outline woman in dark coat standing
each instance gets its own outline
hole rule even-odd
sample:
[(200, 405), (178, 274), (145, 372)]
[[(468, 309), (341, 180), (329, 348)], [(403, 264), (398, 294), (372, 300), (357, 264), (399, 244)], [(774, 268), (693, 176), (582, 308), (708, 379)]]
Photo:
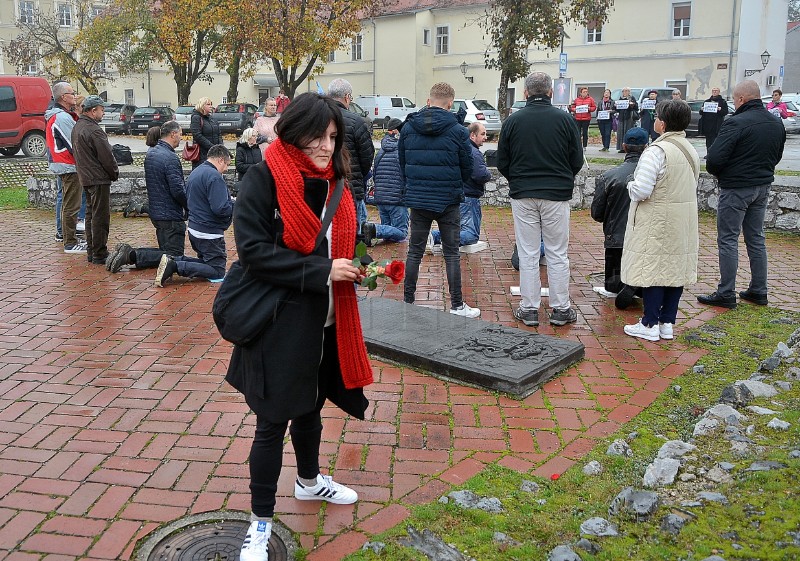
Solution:
[(257, 143), (258, 135), (257, 131), (253, 127), (245, 129), (236, 146), (236, 167), (238, 180), (241, 181), (247, 171), (253, 166), (259, 163), (263, 160), (261, 150)]
[(250, 455), (251, 523), (240, 553), (241, 561), (266, 561), (277, 487), (282, 463), (283, 440), (288, 425), (296, 457), (297, 473), (294, 491), (295, 499), (351, 504), (358, 499), (356, 492), (320, 473), (319, 455), (322, 427), (320, 412), (327, 398), (353, 417), (363, 419), (367, 404), (362, 388), (372, 382), (372, 371), (363, 340), (354, 285), (362, 279), (358, 268), (352, 266), (357, 230), (355, 207), (349, 188), (345, 188), (325, 237), (317, 247), (316, 243), (327, 202), (338, 180), (348, 177), (348, 159), (343, 147), (345, 128), (339, 106), (330, 99), (311, 92), (295, 97), (276, 125), (277, 139), (266, 149), (265, 162), (250, 168), (241, 183), (233, 218), (237, 250), (242, 267), (272, 288), (285, 294), (270, 324), (250, 345), (234, 347), (226, 380), (241, 393), (256, 416), (255, 435)]
[(219, 124), (210, 117), (213, 110), (213, 105), (211, 99), (207, 97), (202, 97), (198, 101), (191, 115), (190, 127), (192, 134), (194, 143), (200, 145), (200, 158), (192, 163), (193, 170), (207, 159), (207, 154), (210, 147), (216, 144), (222, 144), (222, 137), (220, 131)]
[(616, 141), (617, 150), (620, 153), (624, 152), (622, 144), (626, 133), (630, 128), (633, 128), (638, 117), (638, 105), (636, 100), (631, 94), (630, 88), (626, 87), (622, 89), (621, 96), (618, 101), (614, 103), (614, 111), (616, 112), (618, 123)]
[(720, 94), (720, 89), (716, 87), (712, 89), (712, 96), (705, 100), (701, 111), (699, 129), (700, 134), (704, 135), (707, 150), (713, 144), (726, 115), (730, 112), (726, 101)]

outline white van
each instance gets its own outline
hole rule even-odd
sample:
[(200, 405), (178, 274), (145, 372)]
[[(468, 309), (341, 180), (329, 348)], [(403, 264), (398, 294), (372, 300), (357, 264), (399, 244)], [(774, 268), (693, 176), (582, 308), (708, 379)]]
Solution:
[(404, 122), (409, 114), (417, 111), (418, 109), (412, 101), (405, 97), (400, 96), (372, 95), (364, 95), (356, 97), (355, 102), (366, 111), (368, 118), (372, 119), (373, 124), (384, 128), (390, 119), (397, 118)]

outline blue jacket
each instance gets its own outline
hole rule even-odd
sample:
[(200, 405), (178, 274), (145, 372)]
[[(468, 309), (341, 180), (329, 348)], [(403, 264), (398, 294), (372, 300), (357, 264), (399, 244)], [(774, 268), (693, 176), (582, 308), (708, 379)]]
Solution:
[(486, 165), (485, 157), (478, 147), (470, 140), (471, 153), (472, 157), (472, 170), (470, 178), (464, 182), (464, 196), (478, 198), (484, 195), (485, 189), (485, 184), (492, 179), (492, 175), (489, 171)]
[(149, 207), (149, 215), (152, 220), (161, 221), (184, 221), (187, 204), (186, 190), (183, 171), (181, 163), (173, 148), (163, 140), (159, 140), (157, 144), (148, 150), (144, 162), (145, 176)]
[(187, 194), (189, 214), (189, 228), (198, 231), (211, 234), (222, 234), (232, 224), (233, 202), (230, 197), (226, 183), (221, 173), (216, 169), (212, 163), (205, 161), (193, 170), (187, 181)]
[(398, 148), (400, 164), (405, 180), (404, 204), (413, 209), (441, 212), (449, 206), (463, 202), (463, 183), (471, 177), (473, 164), (468, 133), (466, 128), (461, 125), (454, 113), (437, 107), (426, 107), (408, 116), (401, 131)]
[(375, 193), (374, 197), (376, 205), (401, 205), (403, 196), (403, 181), (400, 166), (398, 147), (398, 136), (386, 135), (381, 142), (381, 146), (375, 159), (374, 172)]

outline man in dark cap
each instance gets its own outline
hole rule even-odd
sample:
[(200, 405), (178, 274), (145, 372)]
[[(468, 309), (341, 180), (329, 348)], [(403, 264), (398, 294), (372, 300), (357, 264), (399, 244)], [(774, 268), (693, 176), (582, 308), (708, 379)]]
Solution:
[(83, 102), (83, 112), (73, 128), (71, 137), (77, 171), (80, 183), (86, 193), (87, 205), (85, 223), (85, 233), (87, 248), (87, 259), (91, 264), (104, 265), (109, 253), (107, 247), (110, 224), (110, 184), (118, 178), (119, 170), (106, 134), (99, 125), (104, 113), (104, 101), (98, 95), (89, 95)]
[(608, 298), (616, 297), (616, 306), (621, 309), (625, 309), (631, 304), (635, 288), (624, 285), (621, 280), (621, 261), (630, 200), (627, 185), (633, 179), (633, 175), (641, 155), (648, 143), (648, 133), (643, 128), (635, 127), (625, 132), (622, 148), (626, 154), (623, 163), (601, 174), (595, 181), (595, 193), (591, 208), (591, 215), (594, 220), (603, 224), (605, 255), (605, 280), (604, 287), (596, 286), (592, 290)]

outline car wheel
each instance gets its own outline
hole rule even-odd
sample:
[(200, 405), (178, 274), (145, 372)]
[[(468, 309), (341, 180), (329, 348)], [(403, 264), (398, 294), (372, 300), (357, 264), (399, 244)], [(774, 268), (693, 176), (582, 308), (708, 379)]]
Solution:
[(0, 154), (4, 155), (5, 156), (12, 156), (16, 155), (19, 151), (20, 147), (16, 146), (17, 147), (12, 147), (0, 148)]
[(47, 148), (44, 134), (37, 132), (30, 132), (23, 140), (21, 147), (24, 154), (29, 157), (44, 157), (46, 154)]

